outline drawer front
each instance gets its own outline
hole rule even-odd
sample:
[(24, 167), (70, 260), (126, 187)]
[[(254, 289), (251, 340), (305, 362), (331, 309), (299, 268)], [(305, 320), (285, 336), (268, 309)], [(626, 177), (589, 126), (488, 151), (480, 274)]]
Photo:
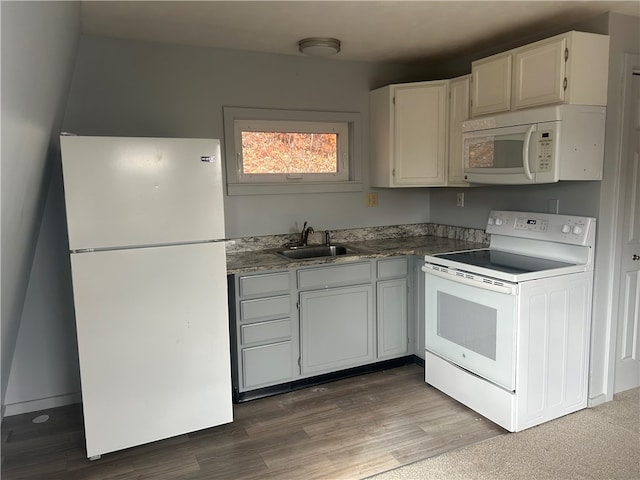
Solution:
[(390, 278), (403, 277), (407, 276), (408, 272), (408, 268), (407, 259), (403, 257), (404, 258), (399, 258), (380, 260), (378, 262), (378, 270), (377, 274), (379, 279)]
[(274, 273), (239, 277), (240, 295), (242, 297), (256, 296), (290, 291), (291, 284), (289, 272), (280, 272)]
[(241, 341), (243, 345), (257, 343), (263, 343), (272, 342), (278, 340), (291, 339), (292, 330), (291, 319), (287, 318), (288, 319), (280, 319), (266, 322), (262, 322), (241, 326)]
[(330, 266), (325, 266), (318, 268), (306, 269), (298, 271), (298, 285), (300, 289), (315, 288), (323, 288), (331, 286), (350, 284), (367, 283), (371, 281), (371, 262), (359, 263)]
[(245, 321), (263, 319), (277, 317), (285, 317), (290, 315), (291, 309), (291, 299), (290, 295), (283, 295), (279, 296), (250, 300), (245, 300), (240, 302), (240, 315), (241, 321)]
[(291, 341), (274, 344), (242, 349), (243, 367), (242, 371), (243, 379), (243, 386), (245, 390), (278, 383), (289, 380), (293, 377), (293, 346)]

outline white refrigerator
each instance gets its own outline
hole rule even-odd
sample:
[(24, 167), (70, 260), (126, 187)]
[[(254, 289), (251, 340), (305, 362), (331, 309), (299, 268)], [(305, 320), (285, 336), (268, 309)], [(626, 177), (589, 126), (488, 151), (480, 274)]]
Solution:
[(223, 191), (219, 140), (195, 139), (61, 136), (63, 172), (81, 379), (87, 457), (94, 459), (106, 453), (230, 422), (233, 418), (224, 229)]

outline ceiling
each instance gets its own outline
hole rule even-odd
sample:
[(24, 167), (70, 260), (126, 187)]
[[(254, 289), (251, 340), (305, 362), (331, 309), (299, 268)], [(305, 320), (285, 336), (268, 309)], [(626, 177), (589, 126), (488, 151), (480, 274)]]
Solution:
[(609, 11), (640, 16), (640, 1), (351, 1), (83, 1), (81, 11), (82, 32), (91, 35), (283, 54), (298, 55), (297, 41), (306, 37), (335, 37), (342, 41), (342, 51), (332, 59), (373, 62), (410, 62), (479, 51), (512, 41), (515, 35), (524, 39), (535, 36), (538, 32), (562, 31), (576, 22)]

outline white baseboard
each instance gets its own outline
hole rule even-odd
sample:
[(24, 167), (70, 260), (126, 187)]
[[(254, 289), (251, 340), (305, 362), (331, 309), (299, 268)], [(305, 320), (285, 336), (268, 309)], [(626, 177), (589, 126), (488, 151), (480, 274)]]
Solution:
[(81, 396), (80, 391), (76, 393), (68, 394), (51, 397), (18, 403), (5, 405), (3, 418), (5, 417), (38, 411), (72, 404), (81, 402)]
[(589, 397), (588, 400), (587, 405), (589, 408), (594, 407), (601, 404), (606, 402), (607, 400), (606, 394), (602, 393), (597, 395), (593, 397)]

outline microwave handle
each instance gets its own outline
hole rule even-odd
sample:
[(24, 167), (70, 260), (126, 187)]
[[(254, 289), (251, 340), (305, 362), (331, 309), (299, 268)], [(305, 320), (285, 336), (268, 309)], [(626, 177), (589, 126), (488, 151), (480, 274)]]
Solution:
[(534, 180), (530, 170), (529, 161), (529, 151), (530, 141), (534, 131), (537, 125), (533, 124), (528, 129), (525, 135), (523, 146), (522, 159), (523, 157), (523, 167), (525, 175), (528, 180)]

